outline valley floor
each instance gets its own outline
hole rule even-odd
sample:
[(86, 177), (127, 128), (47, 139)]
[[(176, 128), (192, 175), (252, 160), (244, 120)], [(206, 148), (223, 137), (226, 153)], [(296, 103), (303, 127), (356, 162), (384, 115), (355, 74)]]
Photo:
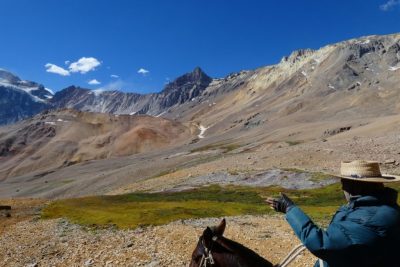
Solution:
[[(92, 230), (70, 223), (63, 219), (45, 220), (27, 220), (8, 227), (0, 237), (0, 266), (140, 266), (188, 266), (194, 248), (198, 239), (205, 227), (219, 223), (220, 219), (213, 218), (177, 221), (161, 226), (138, 228), (134, 230), (118, 230), (112, 229)], [(266, 215), (264, 216), (246, 216), (228, 217), (225, 236), (247, 246), (275, 264), (280, 262), (299, 242), (282, 216)], [(308, 253), (303, 253), (290, 266), (312, 266), (315, 258)]]

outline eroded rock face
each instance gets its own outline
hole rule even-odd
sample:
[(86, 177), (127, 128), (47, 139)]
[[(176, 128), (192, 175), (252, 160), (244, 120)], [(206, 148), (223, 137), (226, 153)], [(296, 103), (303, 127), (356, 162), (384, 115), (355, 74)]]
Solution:
[(72, 108), (84, 111), (98, 112), (118, 114), (145, 114), (157, 116), (166, 111), (171, 107), (177, 105), (184, 103), (201, 94), (207, 86), (211, 83), (212, 79), (204, 73), (201, 69), (197, 67), (192, 72), (185, 74), (165, 86), (163, 92), (145, 95), (133, 93), (126, 93), (118, 91), (106, 91), (85, 89), (73, 86), (67, 88), (59, 92), (57, 92), (51, 102), (54, 107), (61, 108)]
[(17, 131), (17, 133), (4, 139), (0, 139), (1, 140), (0, 145), (0, 156), (4, 157), (11, 156), (17, 154), (23, 150), (29, 144), (38, 140), (45, 141), (42, 139), (50, 139), (56, 135), (56, 130), (55, 126), (42, 121), (38, 121), (40, 122), (33, 123), (26, 126)]

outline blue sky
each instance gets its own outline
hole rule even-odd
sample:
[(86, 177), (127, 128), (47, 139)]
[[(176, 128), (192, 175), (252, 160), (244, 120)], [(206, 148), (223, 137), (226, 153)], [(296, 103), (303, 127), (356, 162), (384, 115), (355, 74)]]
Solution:
[[(166, 82), (199, 66), (212, 77), (222, 77), (233, 72), (277, 63), (282, 57), (299, 48), (318, 48), (327, 44), (365, 35), (400, 33), (400, 0), (307, 0), (299, 1), (235, 0), (51, 0), (0, 0), (2, 12), (0, 19), (1, 31), (0, 48), (0, 67), (11, 71), (24, 79), (36, 81), (56, 91), (73, 84), (92, 89), (103, 88), (143, 93), (160, 91)], [(101, 84), (87, 84), (94, 79)]]

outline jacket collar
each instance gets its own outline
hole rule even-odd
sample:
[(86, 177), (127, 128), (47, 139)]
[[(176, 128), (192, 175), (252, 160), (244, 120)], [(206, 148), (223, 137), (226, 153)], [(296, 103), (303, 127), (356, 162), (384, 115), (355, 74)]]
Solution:
[(352, 196), (350, 199), (349, 206), (352, 208), (362, 206), (386, 205), (388, 205), (392, 206), (397, 205), (397, 200), (398, 192), (395, 190), (391, 188), (385, 188), (383, 192), (380, 193), (375, 195), (359, 196)]

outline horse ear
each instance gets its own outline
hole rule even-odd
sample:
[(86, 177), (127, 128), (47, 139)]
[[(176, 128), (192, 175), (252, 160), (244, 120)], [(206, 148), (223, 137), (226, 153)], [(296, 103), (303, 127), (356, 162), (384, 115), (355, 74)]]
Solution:
[(204, 230), (203, 234), (203, 238), (205, 247), (210, 248), (212, 243), (213, 234), (212, 230), (208, 227)]
[(225, 217), (215, 229), (215, 234), (219, 236), (223, 236), (225, 229), (226, 226), (226, 222)]

